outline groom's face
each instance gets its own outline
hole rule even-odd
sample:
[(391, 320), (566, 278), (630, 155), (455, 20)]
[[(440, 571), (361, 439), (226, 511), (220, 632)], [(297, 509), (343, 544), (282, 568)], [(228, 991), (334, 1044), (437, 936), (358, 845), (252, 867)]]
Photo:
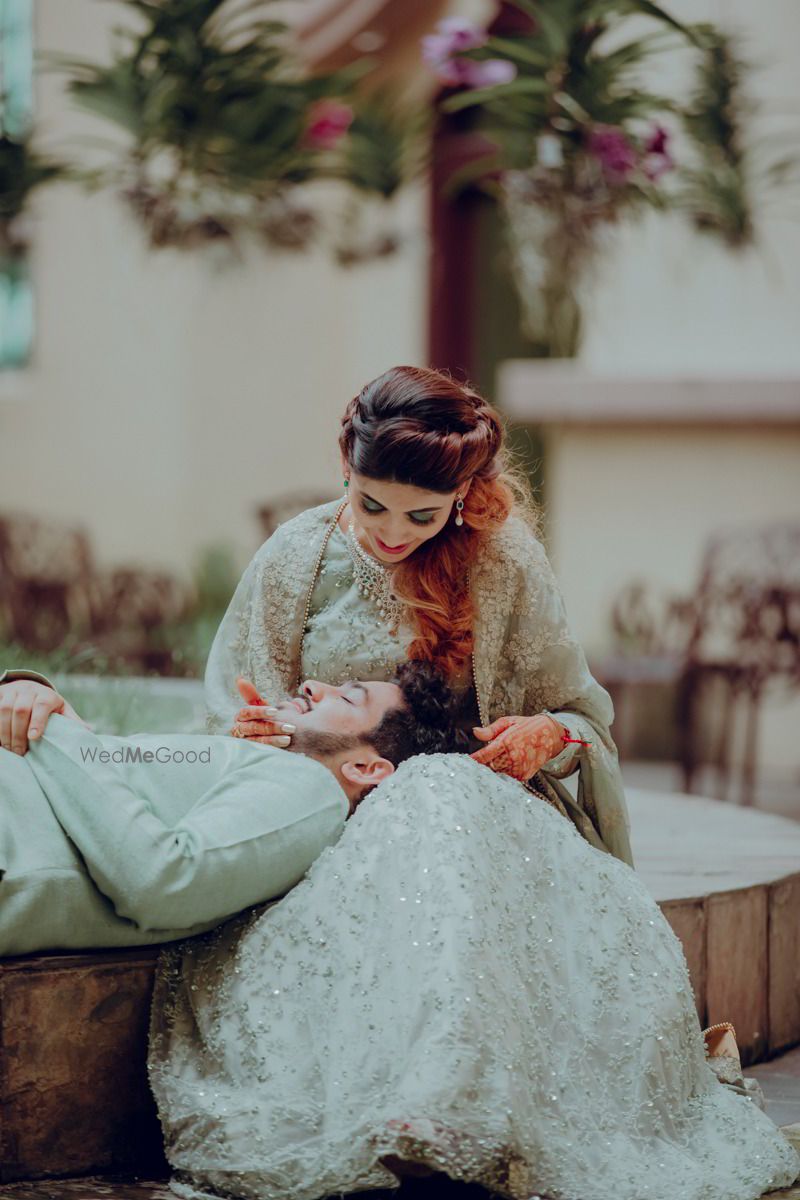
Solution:
[(367, 682), (349, 681), (338, 687), (307, 679), (303, 684), (298, 695), (278, 705), (279, 719), (288, 721), (295, 725), (290, 750), (308, 755), (323, 763), (332, 771), (348, 797), (351, 814), (365, 793), (395, 771), (395, 765), (379, 754), (375, 747), (362, 738), (377, 727), (387, 713), (404, 705), (402, 690), (395, 684), (381, 681)]
[(377, 726), (388, 711), (403, 706), (402, 692), (396, 684), (382, 681), (363, 682), (349, 681), (339, 686), (328, 685), (314, 680), (305, 680), (297, 696), (283, 701), (278, 707), (280, 718), (295, 725), (297, 731), (292, 737), (293, 748), (302, 751), (302, 742), (309, 733), (352, 737), (371, 730)]

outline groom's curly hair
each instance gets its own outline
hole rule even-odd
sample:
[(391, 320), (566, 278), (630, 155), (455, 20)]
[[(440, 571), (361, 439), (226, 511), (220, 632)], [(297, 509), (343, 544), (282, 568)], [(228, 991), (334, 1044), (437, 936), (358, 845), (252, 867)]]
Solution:
[(457, 724), (463, 702), (450, 687), (441, 671), (426, 661), (408, 661), (399, 665), (392, 680), (402, 691), (402, 705), (386, 712), (378, 725), (360, 736), (359, 740), (372, 745), (377, 752), (396, 766), (414, 755), (457, 752), (463, 752), (470, 748), (469, 734)]

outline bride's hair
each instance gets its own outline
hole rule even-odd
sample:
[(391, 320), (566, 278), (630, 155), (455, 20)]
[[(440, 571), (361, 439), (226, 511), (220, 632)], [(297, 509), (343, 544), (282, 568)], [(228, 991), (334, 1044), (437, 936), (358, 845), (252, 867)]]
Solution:
[(526, 481), (511, 464), (499, 415), (475, 390), (436, 370), (398, 365), (367, 384), (349, 404), (343, 417), (339, 441), (343, 456), (353, 471), (372, 479), (411, 485), (430, 491), (450, 493), (472, 481), (464, 502), (462, 527), (451, 518), (438, 534), (426, 541), (394, 568), (393, 589), (411, 611), (416, 635), (409, 649), (409, 659), (433, 662), (449, 678), (459, 674), (469, 661), (473, 646), (473, 612), (468, 583), (469, 570), (478, 558), (485, 540), (516, 510), (537, 529), (538, 515)]

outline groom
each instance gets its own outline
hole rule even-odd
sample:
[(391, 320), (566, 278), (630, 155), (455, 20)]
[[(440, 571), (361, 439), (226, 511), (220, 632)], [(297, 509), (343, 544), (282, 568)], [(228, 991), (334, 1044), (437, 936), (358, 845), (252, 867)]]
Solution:
[(42, 677), (10, 678), (7, 672), (0, 683), (0, 727), (3, 744), (24, 748), (32, 713), (39, 732), (25, 755), (0, 748), (0, 957), (46, 949), (124, 946), (169, 941), (208, 929), (242, 909), (282, 895), (299, 881), (319, 854), (342, 834), (344, 822), (364, 796), (406, 759), (419, 752), (448, 752), (457, 748), (453, 699), (441, 678), (426, 664), (404, 663), (393, 682), (350, 682), (337, 687), (306, 680), (297, 696), (278, 705), (278, 718), (294, 725), (291, 752), (235, 737), (181, 734), (116, 737), (95, 735)]

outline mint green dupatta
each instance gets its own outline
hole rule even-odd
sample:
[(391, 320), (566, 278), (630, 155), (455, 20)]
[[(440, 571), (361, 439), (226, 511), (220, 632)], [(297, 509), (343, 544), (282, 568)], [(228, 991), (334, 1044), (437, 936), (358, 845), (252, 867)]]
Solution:
[[(629, 819), (615, 746), (609, 728), (614, 716), (611, 698), (590, 673), (581, 647), (569, 630), (563, 600), (542, 544), (522, 520), (511, 517), (492, 539), (472, 573), (472, 590), (476, 613), (474, 671), (481, 719), (486, 723), (506, 714), (528, 715), (548, 710), (570, 729), (571, 736), (592, 743), (587, 747), (570, 744), (538, 773), (533, 782), (591, 844), (632, 865)], [(241, 703), (236, 688), (237, 675), (252, 679), (264, 697), (276, 698), (294, 690), (299, 682), (301, 643), (310, 595), (340, 500), (307, 511), (282, 525), (258, 551), (244, 573), (215, 638), (205, 674), (209, 732), (227, 732)], [(562, 780), (578, 772), (576, 798)]]

